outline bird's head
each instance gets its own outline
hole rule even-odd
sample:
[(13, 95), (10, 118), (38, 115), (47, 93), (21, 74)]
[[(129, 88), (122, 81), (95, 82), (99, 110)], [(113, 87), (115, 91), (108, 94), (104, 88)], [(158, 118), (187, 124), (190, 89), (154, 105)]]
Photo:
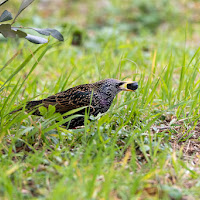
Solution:
[(95, 83), (96, 86), (101, 93), (107, 96), (113, 100), (116, 95), (121, 91), (135, 91), (138, 87), (138, 83), (136, 82), (122, 81), (115, 79), (106, 79)]

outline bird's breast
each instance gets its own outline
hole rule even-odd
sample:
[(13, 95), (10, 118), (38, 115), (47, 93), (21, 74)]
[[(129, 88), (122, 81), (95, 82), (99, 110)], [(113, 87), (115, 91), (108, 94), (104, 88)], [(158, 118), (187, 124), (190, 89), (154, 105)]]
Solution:
[(106, 112), (109, 108), (111, 104), (111, 102), (106, 99), (101, 99), (100, 102), (101, 113), (102, 113)]

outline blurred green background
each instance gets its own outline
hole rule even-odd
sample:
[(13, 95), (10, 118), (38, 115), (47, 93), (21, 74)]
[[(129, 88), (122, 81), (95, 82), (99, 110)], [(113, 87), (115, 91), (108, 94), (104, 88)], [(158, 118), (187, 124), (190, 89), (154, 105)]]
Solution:
[[(63, 74), (63, 71), (69, 73), (74, 67), (79, 69), (76, 73), (78, 78), (79, 71), (83, 81), (85, 79), (84, 74), (93, 81), (108, 77), (127, 76), (131, 78), (133, 73), (137, 73), (137, 67), (132, 61), (122, 61), (123, 74), (116, 74), (116, 70), (120, 60), (111, 59), (114, 57), (122, 57), (134, 61), (140, 68), (146, 70), (151, 69), (152, 57), (156, 51), (164, 51), (162, 55), (156, 55), (163, 57), (172, 55), (180, 56), (179, 48), (198, 47), (200, 41), (199, 34), (200, 29), (199, 22), (199, 9), (200, 5), (199, 1), (178, 0), (174, 1), (160, 0), (161, 1), (151, 0), (124, 0), (123, 2), (118, 0), (104, 0), (94, 1), (70, 0), (66, 1), (62, 0), (52, 1), (50, 0), (34, 1), (29, 7), (22, 12), (14, 26), (21, 25), (25, 27), (48, 28), (57, 28), (64, 36), (65, 42), (60, 44), (59, 48), (50, 51), (56, 51), (47, 54), (45, 58), (40, 64), (43, 70), (45, 70), (49, 77)], [(10, 1), (0, 8), (2, 11), (6, 9), (15, 15), (20, 5), (21, 1)], [(22, 53), (26, 54), (25, 48), (35, 48), (37, 47), (22, 39), (13, 43), (18, 49), (22, 48)], [(0, 66), (3, 66), (10, 57), (14, 54), (17, 49), (13, 50), (8, 47), (0, 45), (2, 49), (7, 48), (7, 54), (3, 56), (0, 62)], [(40, 69), (35, 70), (38, 78), (42, 72)], [(160, 66), (165, 66), (169, 61), (161, 63), (156, 63)], [(55, 71), (51, 66), (60, 65)], [(30, 30), (26, 32), (36, 35), (38, 34)], [(47, 56), (55, 56), (53, 62)], [(188, 49), (189, 53), (193, 54), (195, 50)], [(0, 40), (6, 42), (6, 39), (0, 36)], [(109, 62), (105, 63), (108, 57), (110, 57)], [(82, 64), (81, 59), (84, 59), (84, 67)], [(2, 76), (2, 81), (7, 78)], [(180, 61), (176, 60), (178, 66)], [(51, 37), (51, 41), (56, 41)], [(7, 40), (12, 43), (12, 39)]]

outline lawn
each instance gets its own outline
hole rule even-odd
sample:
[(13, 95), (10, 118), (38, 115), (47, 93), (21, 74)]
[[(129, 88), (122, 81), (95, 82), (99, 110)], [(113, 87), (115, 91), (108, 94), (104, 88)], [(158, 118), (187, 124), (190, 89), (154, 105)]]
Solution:
[[(111, 199), (115, 200), (144, 199), (160, 199), (191, 200), (200, 198), (200, 115), (199, 111), (200, 97), (200, 62), (200, 32), (199, 15), (200, 3), (196, 1), (166, 1), (126, 0), (122, 6), (121, 1), (113, 0), (91, 1), (87, 0), (69, 1), (60, 0), (55, 2), (36, 1), (27, 8), (16, 21), (16, 25), (43, 28), (55, 28), (63, 34), (65, 41), (60, 43), (50, 36), (48, 44), (36, 45), (22, 39), (6, 39), (0, 35), (0, 49), (1, 53), (0, 66), (0, 179), (0, 199)], [(25, 112), (25, 103), (30, 100), (41, 99), (80, 84), (91, 83), (108, 78), (115, 78), (121, 80), (138, 81), (139, 87), (136, 92), (122, 92), (115, 99), (108, 112), (96, 118), (85, 116), (85, 126), (78, 129), (67, 129), (61, 125), (62, 117), (54, 114), (53, 107), (48, 110), (43, 110), (43, 117), (34, 116), (29, 113)], [(2, 10), (7, 9), (15, 13), (20, 4), (17, 0), (1, 6)], [(12, 114), (8, 113), (22, 106), (24, 110)]]

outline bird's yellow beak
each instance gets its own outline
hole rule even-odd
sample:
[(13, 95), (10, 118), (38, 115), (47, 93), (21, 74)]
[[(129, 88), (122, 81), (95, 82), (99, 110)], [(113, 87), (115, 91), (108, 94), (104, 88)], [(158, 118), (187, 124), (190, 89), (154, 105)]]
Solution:
[(138, 83), (136, 82), (124, 82), (120, 87), (122, 90), (127, 91), (135, 91), (138, 87)]

